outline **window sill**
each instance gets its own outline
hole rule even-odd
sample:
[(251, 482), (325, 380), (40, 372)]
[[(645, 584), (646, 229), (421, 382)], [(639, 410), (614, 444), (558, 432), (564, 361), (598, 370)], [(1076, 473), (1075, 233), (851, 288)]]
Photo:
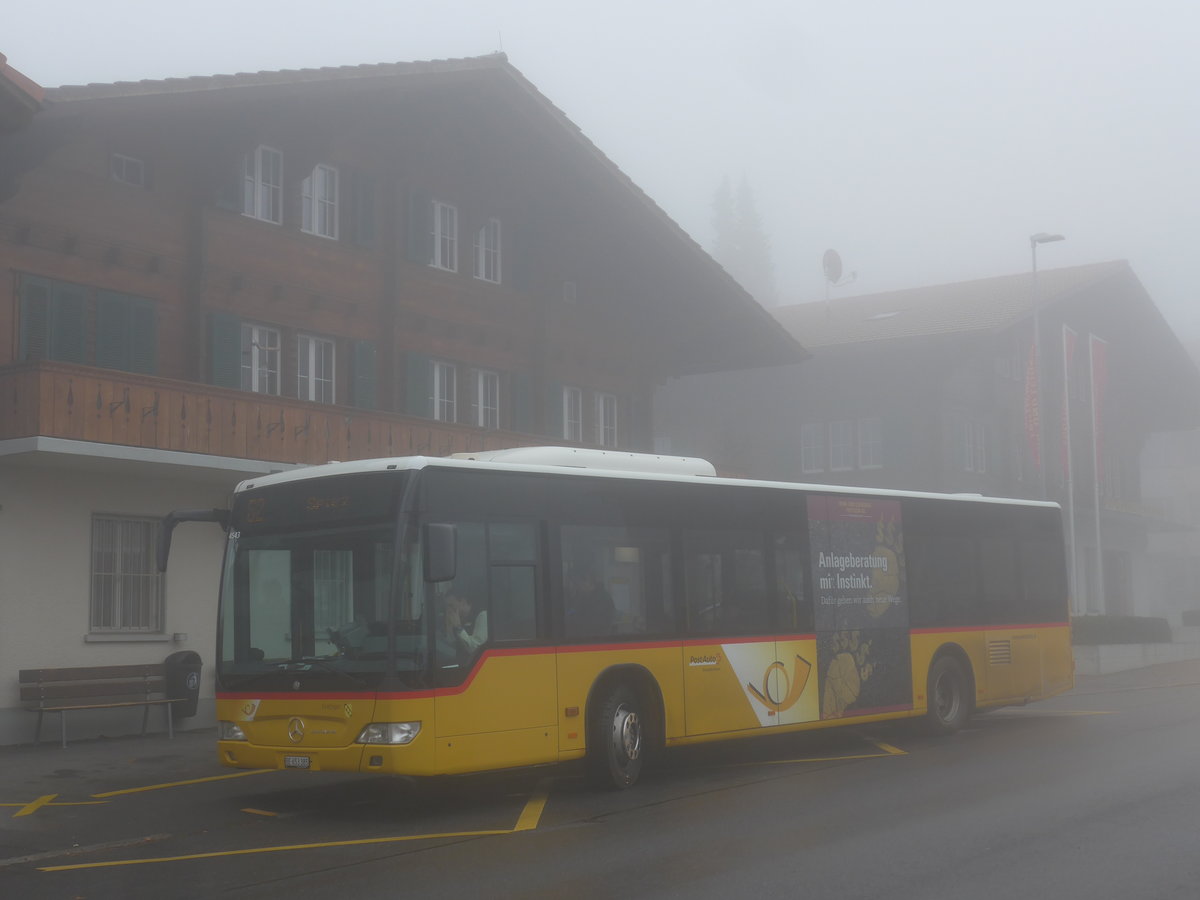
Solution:
[(130, 633), (111, 633), (100, 632), (96, 633), (89, 633), (84, 636), (84, 643), (171, 643), (174, 637), (170, 634)]
[(282, 219), (277, 220), (261, 216), (242, 210), (241, 213), (242, 217), (252, 220), (275, 225), (282, 225)]

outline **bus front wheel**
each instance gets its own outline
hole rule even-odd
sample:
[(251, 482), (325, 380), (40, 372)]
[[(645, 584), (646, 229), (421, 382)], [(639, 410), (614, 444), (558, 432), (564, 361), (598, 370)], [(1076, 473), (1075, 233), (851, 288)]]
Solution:
[(971, 711), (971, 703), (968, 693), (968, 679), (960, 661), (952, 655), (944, 655), (935, 660), (929, 671), (927, 690), (928, 710), (926, 720), (933, 733), (948, 734), (959, 730), (965, 723)]
[(588, 758), (593, 778), (598, 784), (619, 790), (632, 786), (640, 775), (643, 759), (643, 732), (644, 718), (639, 698), (628, 685), (619, 685), (610, 690), (596, 709), (592, 723)]

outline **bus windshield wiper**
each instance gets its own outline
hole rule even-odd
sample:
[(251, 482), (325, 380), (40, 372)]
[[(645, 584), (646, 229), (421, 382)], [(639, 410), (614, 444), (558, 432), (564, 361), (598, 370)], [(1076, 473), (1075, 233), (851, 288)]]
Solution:
[(333, 665), (323, 658), (310, 656), (280, 664), (279, 669), (284, 672), (291, 672), (308, 671), (315, 667), (323, 671), (337, 675), (349, 681), (358, 686), (366, 686), (367, 682), (361, 678), (351, 674)]

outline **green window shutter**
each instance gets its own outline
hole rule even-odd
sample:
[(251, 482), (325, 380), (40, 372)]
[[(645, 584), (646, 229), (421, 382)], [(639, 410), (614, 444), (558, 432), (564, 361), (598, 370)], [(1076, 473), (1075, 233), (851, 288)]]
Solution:
[(414, 192), (409, 195), (408, 208), (407, 237), (407, 256), (410, 261), (424, 265), (431, 264), (433, 257), (432, 218), (432, 201), (430, 197), (420, 193)]
[(501, 281), (517, 292), (528, 293), (532, 287), (528, 264), (522, 241), (524, 234), (515, 234), (516, 230), (510, 224), (508, 220), (502, 220), (501, 229)]
[(156, 308), (152, 302), (141, 300), (134, 300), (131, 305), (131, 334), (130, 341), (131, 347), (130, 370), (142, 374), (157, 374), (157, 331)]
[(29, 361), (50, 358), (49, 336), (50, 330), (50, 288), (48, 283), (42, 279), (23, 277), (21, 284), (20, 307), (20, 361)]
[(512, 427), (516, 432), (532, 433), (535, 428), (534, 384), (532, 375), (525, 373), (515, 373), (512, 377), (513, 409), (513, 416)]
[(72, 285), (57, 283), (53, 286), (51, 309), (51, 359), (82, 364), (86, 362), (86, 296), (83, 289)]
[(231, 161), (216, 186), (214, 194), (214, 205), (220, 209), (237, 212), (243, 212), (244, 199), (243, 195), (246, 163), (244, 156)]
[(156, 373), (156, 316), (154, 304), (143, 299), (103, 290), (96, 297), (95, 361), (97, 366), (147, 374)]
[(371, 341), (359, 340), (353, 342), (352, 357), (352, 387), (351, 402), (354, 406), (365, 409), (375, 409), (377, 404), (376, 347)]
[(549, 436), (562, 440), (563, 436), (563, 385), (548, 381), (545, 386), (545, 433)]
[(96, 298), (95, 364), (100, 367), (125, 370), (129, 370), (131, 357), (130, 336), (131, 329), (130, 324), (131, 303), (128, 297), (108, 291), (100, 291)]
[(237, 389), (241, 387), (241, 322), (237, 317), (226, 313), (213, 312), (209, 316), (210, 374), (210, 383), (218, 386)]
[(429, 358), (415, 353), (409, 353), (407, 358), (406, 377), (406, 410), (409, 414), (428, 418), (432, 418), (431, 381), (431, 362)]
[(374, 245), (376, 240), (377, 222), (376, 187), (373, 177), (360, 171), (351, 172), (351, 207), (349, 211), (351, 241), (360, 246), (369, 247)]

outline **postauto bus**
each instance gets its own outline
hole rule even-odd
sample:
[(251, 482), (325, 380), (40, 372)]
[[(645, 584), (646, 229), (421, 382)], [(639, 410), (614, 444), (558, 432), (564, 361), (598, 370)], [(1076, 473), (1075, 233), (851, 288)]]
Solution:
[(164, 522), (163, 561), (177, 521), (217, 519), (229, 530), (219, 602), (216, 669), (220, 759), (226, 766), (438, 775), (583, 760), (597, 780), (618, 788), (635, 783), (647, 754), (663, 747), (830, 726), (923, 716), (937, 732), (957, 730), (974, 710), (1037, 700), (1070, 689), (1073, 678), (1061, 512), (1053, 503), (719, 478), (704, 460), (544, 446), (446, 458), (408, 457), (328, 464), (245, 481), (234, 490), (232, 510), (172, 513)]

